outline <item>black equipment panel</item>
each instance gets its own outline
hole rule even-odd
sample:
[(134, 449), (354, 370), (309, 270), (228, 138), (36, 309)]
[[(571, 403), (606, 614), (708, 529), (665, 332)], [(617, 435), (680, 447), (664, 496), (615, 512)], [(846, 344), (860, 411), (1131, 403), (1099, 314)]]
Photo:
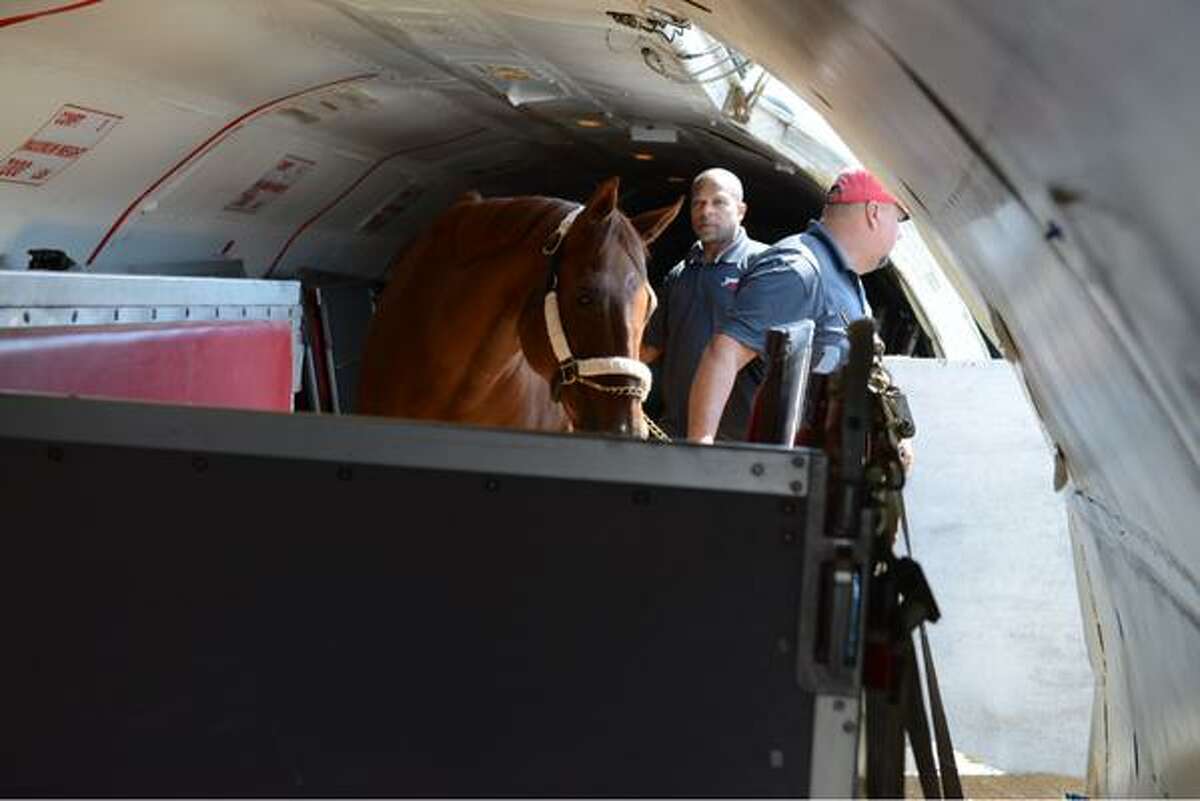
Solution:
[(5, 645), (0, 676), (0, 793), (7, 795), (568, 796), (794, 796), (808, 793), (814, 698), (797, 686), (795, 645), (803, 536), (823, 528), (826, 463), (811, 452), (808, 498), (302, 460), (0, 439), (0, 484), (6, 520), (1, 577)]

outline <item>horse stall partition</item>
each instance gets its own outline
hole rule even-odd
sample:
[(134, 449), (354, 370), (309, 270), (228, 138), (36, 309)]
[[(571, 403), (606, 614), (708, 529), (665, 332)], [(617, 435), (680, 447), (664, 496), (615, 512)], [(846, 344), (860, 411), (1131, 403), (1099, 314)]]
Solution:
[(300, 277), (303, 289), (303, 300), (305, 363), (305, 385), (299, 408), (305, 411), (347, 414), (356, 412), (360, 367), (367, 333), (375, 308), (376, 282), (363, 281), (314, 270), (300, 270)]
[(744, 445), (711, 447), (404, 423), (359, 417), (296, 415), (0, 394), (0, 475), (8, 534), (2, 569), (6, 656), (0, 663), (0, 792), (6, 795), (571, 796), (716, 796), (851, 795), (858, 740), (858, 676), (834, 695), (819, 695), (797, 681), (811, 656), (796, 649), (802, 582), (807, 538), (820, 536), (825, 524), (826, 458), (821, 451)]
[(299, 285), (294, 281), (0, 271), (0, 390), (111, 398), (290, 412), (299, 383), (300, 327)]

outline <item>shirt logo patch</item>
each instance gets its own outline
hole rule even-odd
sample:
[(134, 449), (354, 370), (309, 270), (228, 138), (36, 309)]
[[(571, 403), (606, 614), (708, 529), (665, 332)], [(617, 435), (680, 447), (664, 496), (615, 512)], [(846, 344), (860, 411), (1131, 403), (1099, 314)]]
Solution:
[(726, 277), (721, 280), (720, 286), (723, 288), (728, 288), (736, 290), (739, 284), (739, 277)]

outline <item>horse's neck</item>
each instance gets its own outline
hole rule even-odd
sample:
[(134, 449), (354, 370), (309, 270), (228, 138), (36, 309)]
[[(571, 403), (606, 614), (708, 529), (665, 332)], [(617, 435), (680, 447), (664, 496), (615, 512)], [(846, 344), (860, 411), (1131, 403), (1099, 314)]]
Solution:
[(522, 352), (518, 326), (525, 301), (545, 286), (550, 260), (540, 252), (546, 240), (572, 206), (564, 201), (538, 199), (515, 201), (466, 201), (451, 208), (401, 257), (371, 325), (370, 343), (363, 361), (364, 409), (370, 413), (552, 430), (567, 426), (561, 407), (549, 398), (549, 384), (530, 367)]
[[(572, 207), (567, 201), (545, 198), (470, 203), (462, 212), (465, 217), (455, 229), (514, 232), (512, 240), (488, 243), (486, 237), (458, 235), (453, 262), (469, 266), (457, 272), (461, 284), (457, 289), (463, 298), (473, 297), (476, 302), (458, 305), (460, 313), (474, 321), (490, 316), (491, 335), (481, 349), (498, 367), (507, 362), (509, 356), (520, 348), (516, 325), (525, 303), (531, 295), (546, 288), (551, 266), (550, 257), (542, 253), (543, 245)], [(522, 208), (522, 204), (530, 204), (533, 208)]]
[[(542, 245), (572, 206), (566, 202), (540, 198), (523, 201), (487, 201), (467, 204), (448, 220), (448, 228), (436, 240), (455, 243), (440, 266), (452, 279), (445, 288), (449, 294), (442, 298), (444, 338), (460, 349), (459, 362), (471, 365), (460, 381), (459, 391), (464, 399), (491, 397), (507, 391), (526, 397), (541, 379), (531, 380), (532, 370), (525, 361), (517, 327), (526, 300), (546, 287), (551, 259), (542, 253)], [(501, 238), (499, 244), (479, 232), (513, 232), (512, 238)], [(520, 203), (534, 203), (534, 208), (521, 208)]]

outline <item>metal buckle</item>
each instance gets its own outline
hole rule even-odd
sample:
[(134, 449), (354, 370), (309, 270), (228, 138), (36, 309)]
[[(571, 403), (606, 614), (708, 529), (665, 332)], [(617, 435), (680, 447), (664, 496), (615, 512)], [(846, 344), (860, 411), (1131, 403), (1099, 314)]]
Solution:
[(559, 375), (558, 373), (559, 385), (564, 386), (577, 382), (579, 375), (578, 362), (574, 359), (569, 359), (560, 363), (558, 367)]
[(574, 383), (579, 379), (578, 366), (574, 359), (569, 359), (560, 363), (557, 372), (551, 382), (551, 398), (556, 403), (560, 402), (562, 387), (568, 384)]

